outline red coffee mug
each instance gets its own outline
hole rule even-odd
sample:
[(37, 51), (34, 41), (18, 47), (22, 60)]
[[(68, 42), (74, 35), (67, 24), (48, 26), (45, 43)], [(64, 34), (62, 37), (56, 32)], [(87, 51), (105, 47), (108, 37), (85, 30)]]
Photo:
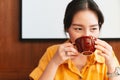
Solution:
[(91, 36), (83, 36), (81, 37), (80, 37), (75, 40), (75, 44), (77, 48), (77, 50), (81, 53), (85, 55), (89, 55), (93, 53), (95, 50), (95, 40), (97, 39)]

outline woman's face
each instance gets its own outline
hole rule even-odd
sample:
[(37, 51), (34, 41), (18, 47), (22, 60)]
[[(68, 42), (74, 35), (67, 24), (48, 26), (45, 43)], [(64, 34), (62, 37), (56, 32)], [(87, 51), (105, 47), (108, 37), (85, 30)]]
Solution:
[(97, 15), (92, 11), (90, 10), (82, 10), (84, 11), (80, 11), (75, 14), (72, 21), (70, 28), (69, 27), (68, 31), (70, 38), (71, 42), (74, 43), (75, 41), (75, 39), (79, 38), (77, 37), (86, 36), (93, 36), (97, 38), (98, 38), (99, 34), (99, 30), (98, 19)]

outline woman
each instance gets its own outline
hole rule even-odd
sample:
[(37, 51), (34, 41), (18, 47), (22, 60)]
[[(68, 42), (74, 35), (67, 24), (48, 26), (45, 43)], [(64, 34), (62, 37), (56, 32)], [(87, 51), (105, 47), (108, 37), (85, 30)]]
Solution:
[(41, 59), (39, 63), (38, 67), (36, 67), (30, 75), (30, 78), (34, 80), (119, 80), (120, 78), (119, 73), (114, 75), (114, 73), (120, 70), (118, 61), (115, 56), (112, 48), (109, 44), (102, 40), (98, 39), (95, 42), (95, 48), (96, 48), (95, 52), (91, 55), (87, 56), (80, 53), (77, 50), (74, 46), (73, 44), (74, 44), (76, 39), (83, 36), (92, 36), (98, 38), (100, 31), (101, 28), (104, 21), (103, 15), (102, 14), (99, 8), (96, 3), (92, 0), (72, 0), (68, 5), (66, 9), (64, 20), (64, 26), (65, 32), (67, 32), (69, 34), (70, 38), (69, 40), (62, 44), (54, 45), (48, 48), (44, 55)]

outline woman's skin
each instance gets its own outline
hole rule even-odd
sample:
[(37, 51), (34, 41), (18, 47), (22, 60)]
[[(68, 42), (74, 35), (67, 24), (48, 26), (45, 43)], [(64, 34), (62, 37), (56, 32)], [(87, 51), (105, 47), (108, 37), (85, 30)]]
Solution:
[[(55, 75), (58, 67), (59, 67), (60, 64), (64, 63), (67, 59), (71, 59), (79, 70), (81, 70), (86, 63), (87, 61), (87, 56), (83, 55), (79, 53), (78, 52), (74, 47), (73, 45), (75, 42), (75, 41), (78, 37), (85, 36), (92, 36), (97, 38), (99, 37), (100, 29), (99, 31), (98, 19), (97, 15), (92, 11), (88, 9), (86, 10), (80, 11), (75, 14), (74, 16), (70, 27), (67, 31), (69, 33), (70, 39), (72, 43), (64, 43), (60, 45), (57, 51), (49, 63), (45, 70), (41, 76), (39, 80), (54, 80)], [(98, 53), (99, 55), (104, 57), (105, 58), (105, 62), (107, 66), (108, 70), (109, 73), (113, 73), (115, 71), (115, 67), (118, 66), (113, 57), (113, 51), (111, 46), (107, 43), (106, 42), (99, 39), (98, 38), (95, 42), (95, 48), (98, 50), (102, 51), (102, 53)], [(117, 76), (119, 77), (115, 77), (108, 80), (119, 80), (120, 78), (120, 76)]]

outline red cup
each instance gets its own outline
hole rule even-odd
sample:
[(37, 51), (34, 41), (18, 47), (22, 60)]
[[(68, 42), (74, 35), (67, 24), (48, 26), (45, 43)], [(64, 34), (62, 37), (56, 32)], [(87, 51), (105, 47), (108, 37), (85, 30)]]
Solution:
[(78, 52), (79, 52), (85, 55), (89, 55), (93, 53), (95, 50), (95, 40), (97, 39), (91, 36), (83, 36), (81, 37), (80, 37), (75, 40), (75, 44), (77, 48)]

